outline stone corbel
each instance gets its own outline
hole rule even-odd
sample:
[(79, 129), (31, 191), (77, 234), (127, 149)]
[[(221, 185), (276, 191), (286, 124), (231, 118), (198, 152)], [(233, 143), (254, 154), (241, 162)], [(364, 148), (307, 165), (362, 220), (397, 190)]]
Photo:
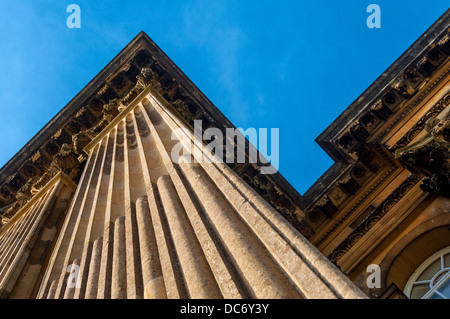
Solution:
[(412, 144), (396, 151), (396, 157), (412, 171), (417, 171), (425, 175), (421, 187), (423, 191), (439, 194), (446, 197), (450, 197), (450, 110), (447, 110), (445, 116), (440, 118), (434, 118), (427, 121), (425, 125), (424, 135)]
[(32, 185), (31, 192), (33, 195), (37, 193), (41, 189), (60, 171), (67, 175), (71, 178), (75, 178), (78, 174), (79, 170), (79, 162), (72, 146), (65, 143), (61, 148), (60, 152), (54, 156), (52, 163), (50, 167), (38, 181)]

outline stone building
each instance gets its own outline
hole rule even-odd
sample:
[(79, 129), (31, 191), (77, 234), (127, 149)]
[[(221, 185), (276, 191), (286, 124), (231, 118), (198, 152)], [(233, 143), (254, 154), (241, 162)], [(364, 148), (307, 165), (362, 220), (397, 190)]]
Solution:
[[(233, 125), (156, 45), (143, 31), (115, 57), (98, 75), (0, 170), (0, 298), (396, 298), (448, 298), (450, 278), (450, 160), (449, 156), (450, 102), (450, 9), (318, 137), (317, 142), (336, 163), (302, 196), (279, 174), (262, 174), (261, 170), (271, 166), (261, 159), (256, 162), (250, 160), (254, 147), (246, 141), (245, 162), (237, 161), (240, 135), (230, 138), (225, 133)], [(195, 120), (201, 120), (203, 131), (214, 127), (224, 133), (220, 145), (228, 146), (223, 162), (194, 131)], [(192, 151), (179, 162), (173, 161), (173, 150), (177, 147), (182, 151)], [(210, 161), (193, 161), (199, 154), (208, 154)], [(373, 269), (375, 281), (368, 281)]]

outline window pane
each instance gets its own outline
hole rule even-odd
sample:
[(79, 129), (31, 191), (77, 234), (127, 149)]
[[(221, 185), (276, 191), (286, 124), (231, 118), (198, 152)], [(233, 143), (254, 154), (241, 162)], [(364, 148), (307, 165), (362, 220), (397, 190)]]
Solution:
[(432, 299), (444, 299), (442, 297), (435, 293), (429, 298)]
[(416, 281), (421, 281), (428, 280), (432, 279), (433, 276), (441, 270), (441, 259), (439, 258), (428, 267), (426, 269), (419, 277)]
[(443, 278), (448, 274), (448, 271), (445, 271), (441, 273), (433, 280), (432, 286), (433, 288), (436, 284), (437, 286)]
[(423, 297), (430, 289), (429, 285), (427, 284), (420, 284), (418, 285), (414, 285), (414, 286), (411, 291), (410, 298), (413, 299), (419, 299)]
[(446, 267), (450, 267), (450, 254), (448, 254), (444, 256), (445, 266)]
[(440, 294), (441, 293), (449, 299), (450, 299), (450, 281), (448, 278), (445, 284), (444, 282), (444, 284), (439, 290)]

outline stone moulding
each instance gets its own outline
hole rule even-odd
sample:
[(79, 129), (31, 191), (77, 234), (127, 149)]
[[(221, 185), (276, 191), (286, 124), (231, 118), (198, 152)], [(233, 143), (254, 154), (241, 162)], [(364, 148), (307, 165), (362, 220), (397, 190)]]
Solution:
[(77, 186), (72, 182), (71, 178), (60, 171), (29, 201), (11, 219), (5, 226), (0, 229), (0, 298), (32, 298), (34, 290), (38, 288), (39, 279), (46, 267), (46, 258), (50, 253), (53, 240), (58, 234), (58, 224), (65, 216), (66, 208)]
[(337, 263), (343, 256), (348, 251), (385, 215), (386, 215), (389, 210), (404, 197), (409, 190), (420, 181), (420, 176), (412, 175), (397, 188), (397, 189), (376, 208), (373, 211), (370, 215), (366, 217), (346, 239), (333, 251), (329, 254), (328, 258)]
[(28, 211), (31, 206), (44, 194), (53, 186), (59, 181), (62, 181), (74, 191), (76, 190), (77, 186), (72, 180), (72, 179), (60, 171), (54, 176), (52, 178), (41, 190), (37, 193), (10, 219), (8, 224), (0, 228), (0, 236), (2, 236), (24, 213)]
[[(424, 130), (427, 122), (428, 121), (435, 118), (446, 108), (450, 105), (450, 91), (420, 119), (408, 132), (408, 133), (399, 140), (391, 149), (397, 153), (401, 149), (406, 147), (418, 134)], [(395, 158), (398, 158), (397, 154)]]

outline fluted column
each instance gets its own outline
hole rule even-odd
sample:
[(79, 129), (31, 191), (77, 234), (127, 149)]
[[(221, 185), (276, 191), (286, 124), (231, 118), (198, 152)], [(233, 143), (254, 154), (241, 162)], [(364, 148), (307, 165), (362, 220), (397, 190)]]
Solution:
[(116, 220), (114, 230), (114, 248), (113, 257), (112, 278), (111, 299), (126, 299), (127, 295), (127, 272), (126, 255), (125, 234), (125, 217), (121, 216)]
[(212, 272), (203, 253), (203, 251), (188, 219), (169, 176), (161, 176), (157, 184), (160, 192), (163, 205), (169, 224), (170, 230), (170, 234), (173, 238), (176, 250), (178, 255), (185, 280), (185, 283), (189, 292), (189, 297), (196, 299), (205, 298), (222, 298), (220, 291)]
[[(182, 164), (172, 162), (171, 152), (178, 143), (173, 137), (181, 139), (184, 150), (199, 150), (194, 155), (205, 151), (203, 142), (194, 139), (193, 132), (169, 110), (164, 99), (148, 87), (109, 124), (86, 148), (89, 158), (63, 230), (52, 257), (52, 266), (48, 270), (41, 291), (48, 291), (48, 298), (257, 298), (364, 298), (363, 294), (335, 267), (262, 198), (225, 164), (213, 161), (191, 164), (188, 156)], [(65, 270), (70, 260), (80, 260), (82, 287), (73, 294), (65, 287), (67, 275)]]
[(148, 299), (166, 299), (167, 297), (163, 275), (160, 263), (160, 259), (152, 221), (147, 196), (143, 196), (138, 198), (136, 205), (137, 218), (137, 222), (139, 230), (140, 249), (142, 273), (144, 288), (144, 297)]
[(100, 237), (93, 244), (91, 261), (88, 273), (88, 277), (86, 285), (86, 290), (84, 298), (87, 299), (97, 299), (98, 284), (102, 253), (103, 239), (104, 238)]

